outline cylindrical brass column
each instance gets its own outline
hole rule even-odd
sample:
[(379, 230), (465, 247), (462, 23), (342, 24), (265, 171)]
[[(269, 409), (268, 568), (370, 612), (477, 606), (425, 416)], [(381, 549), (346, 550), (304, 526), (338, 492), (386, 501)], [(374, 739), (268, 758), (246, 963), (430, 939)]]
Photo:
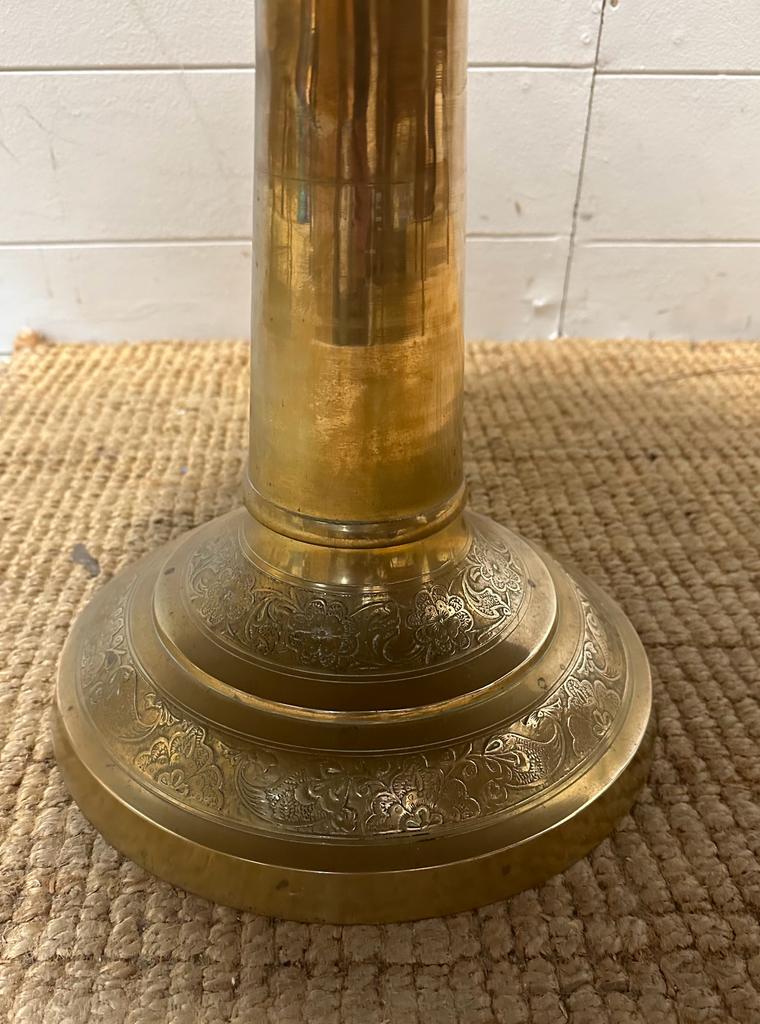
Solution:
[(462, 277), (464, 194), (463, 166), (466, 69), (465, 0), (381, 0), (264, 0), (258, 5), (255, 266), (249, 508), (256, 517), (291, 534), (353, 544), (399, 539), (453, 516), (462, 504)]
[(303, 920), (390, 921), (452, 912), (504, 897), (565, 867), (610, 832), (644, 780), (650, 746), (651, 687), (646, 656), (627, 618), (593, 583), (563, 569), (527, 541), (466, 507), (462, 465), (462, 297), (466, 0), (258, 0), (255, 263), (250, 454), (243, 507), (199, 528), (127, 570), (101, 590), (74, 627), (60, 665), (55, 724), (55, 750), (71, 791), (88, 817), (114, 845), (158, 875), (219, 902)]

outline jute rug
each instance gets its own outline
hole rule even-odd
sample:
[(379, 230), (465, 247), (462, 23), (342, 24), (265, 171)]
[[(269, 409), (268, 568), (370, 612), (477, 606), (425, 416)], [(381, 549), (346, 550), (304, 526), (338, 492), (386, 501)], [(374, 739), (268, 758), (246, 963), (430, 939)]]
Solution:
[(653, 665), (659, 734), (651, 781), (630, 817), (588, 858), (541, 888), (474, 913), (411, 925), (342, 928), (285, 923), (214, 906), (156, 881), (105, 845), (70, 803), (52, 758), (48, 715), (59, 653), (72, 621), (95, 589), (119, 569), (164, 541), (236, 505), (246, 446), (246, 346), (226, 343), (40, 348), (18, 353), (0, 375), (1, 754), (0, 1021), (41, 1024), (193, 1022), (404, 1024), (720, 1024), (760, 1022), (760, 756), (760, 344), (561, 343), (472, 346), (469, 352), (466, 419), (467, 463), (473, 503), (576, 563), (617, 597), (641, 633)]

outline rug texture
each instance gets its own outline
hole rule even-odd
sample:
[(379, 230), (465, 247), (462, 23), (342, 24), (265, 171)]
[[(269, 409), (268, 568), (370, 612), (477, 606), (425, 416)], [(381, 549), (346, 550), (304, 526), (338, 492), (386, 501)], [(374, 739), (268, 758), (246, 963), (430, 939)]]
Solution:
[(760, 1013), (760, 344), (559, 343), (470, 346), (466, 406), (467, 469), (473, 505), (577, 564), (618, 599), (640, 632), (653, 666), (658, 736), (649, 786), (614, 835), (584, 860), (540, 888), (478, 911), (409, 925), (343, 928), (286, 923), (215, 906), (155, 880), (100, 840), (68, 799), (52, 756), (49, 723), (57, 662), (72, 621), (94, 592), (118, 570), (173, 537), (237, 505), (247, 442), (247, 350), (237, 343), (38, 347), (18, 353), (0, 373), (0, 670), (0, 1022), (45, 1024), (200, 1022), (355, 1024), (756, 1024)]

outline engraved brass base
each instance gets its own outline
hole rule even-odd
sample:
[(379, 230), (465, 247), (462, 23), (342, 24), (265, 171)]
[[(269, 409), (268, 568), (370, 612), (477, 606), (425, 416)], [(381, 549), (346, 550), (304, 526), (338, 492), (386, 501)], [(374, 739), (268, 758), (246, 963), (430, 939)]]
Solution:
[(567, 573), (513, 533), (470, 511), (416, 542), (378, 549), (333, 548), (298, 542), (267, 529), (241, 510), (211, 522), (150, 556), (106, 586), (79, 620), (67, 645), (60, 672), (54, 745), (68, 785), (84, 813), (114, 845), (155, 874), (219, 902), (297, 920), (376, 923), (451, 913), (502, 898), (561, 870), (604, 837), (628, 808), (646, 773), (649, 752), (650, 676), (643, 648), (624, 615), (593, 584)]

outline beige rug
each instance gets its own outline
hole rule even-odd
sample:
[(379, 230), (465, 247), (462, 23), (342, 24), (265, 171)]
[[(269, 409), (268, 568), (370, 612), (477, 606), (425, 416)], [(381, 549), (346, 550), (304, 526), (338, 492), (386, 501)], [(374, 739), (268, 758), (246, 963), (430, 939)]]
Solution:
[(69, 802), (52, 758), (48, 724), (57, 660), (73, 618), (103, 581), (167, 539), (234, 506), (246, 450), (247, 353), (244, 345), (227, 343), (35, 348), (17, 354), (0, 373), (0, 805), (0, 1021), (40, 1024), (192, 1022), (339, 1022), (407, 1024), (727, 1024), (760, 1023), (760, 344), (560, 343), (473, 346), (469, 353), (466, 421), (468, 472), (474, 504), (580, 566), (617, 597), (639, 629), (652, 661), (660, 733), (649, 787), (617, 832), (587, 859), (541, 888), (474, 913), (412, 925), (342, 928), (284, 923), (214, 906), (155, 880), (108, 848)]

